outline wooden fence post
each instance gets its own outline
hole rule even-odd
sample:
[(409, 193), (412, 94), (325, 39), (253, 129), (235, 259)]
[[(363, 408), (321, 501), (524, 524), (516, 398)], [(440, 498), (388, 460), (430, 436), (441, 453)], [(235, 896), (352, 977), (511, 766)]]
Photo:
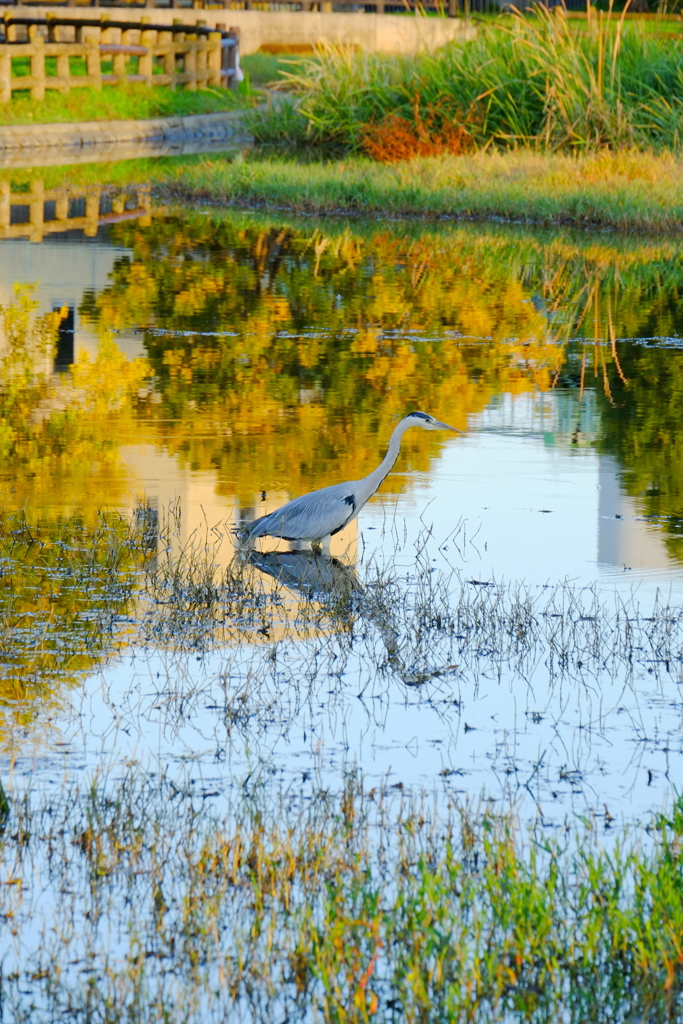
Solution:
[(209, 45), (207, 37), (204, 34), (195, 36), (195, 43), (197, 55), (197, 81), (198, 87), (202, 88), (206, 87), (208, 75), (208, 49)]
[[(126, 82), (126, 69), (127, 55), (124, 53), (117, 53), (113, 55), (112, 68), (113, 74), (118, 77), (120, 83)], [(129, 31), (118, 29), (119, 38), (111, 41), (120, 43), (122, 45), (130, 45)]]
[(32, 48), (30, 58), (31, 76), (32, 80), (31, 95), (31, 99), (42, 101), (45, 96), (45, 46), (43, 38), (35, 33), (36, 26), (29, 26), (29, 37)]
[(192, 91), (197, 91), (197, 35), (185, 40), (186, 49), (184, 63), (186, 75), (189, 75), (189, 79), (185, 84), (185, 89)]
[(71, 83), (69, 55), (61, 53), (56, 56), (56, 65), (57, 77), (59, 81), (57, 87), (62, 92), (69, 92)]
[(99, 40), (95, 38), (91, 38), (87, 40), (88, 49), (86, 56), (87, 76), (90, 84), (96, 89), (101, 91), (102, 87), (102, 83), (101, 60), (99, 46)]
[[(16, 25), (9, 25), (5, 24), (5, 28), (4, 34), (6, 42), (16, 42), (17, 36), (17, 29)], [(12, 15), (10, 12), (5, 12), (4, 18), (6, 24), (11, 19)]]
[(207, 56), (208, 76), (208, 86), (221, 86), (221, 47), (222, 37), (220, 32), (211, 32), (208, 37), (209, 48)]
[(145, 77), (147, 86), (152, 86), (153, 70), (153, 48), (156, 41), (156, 32), (148, 29), (141, 32), (140, 37), (140, 45), (147, 48), (147, 53), (143, 56), (139, 56), (138, 69), (138, 74)]

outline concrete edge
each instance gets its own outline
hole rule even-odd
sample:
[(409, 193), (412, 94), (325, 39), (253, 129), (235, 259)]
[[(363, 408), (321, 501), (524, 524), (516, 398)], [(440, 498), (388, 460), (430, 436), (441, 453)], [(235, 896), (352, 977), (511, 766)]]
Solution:
[(230, 111), (211, 114), (138, 120), (78, 122), (0, 126), (0, 152), (33, 149), (84, 147), (94, 145), (191, 139), (231, 139), (238, 135), (248, 139), (248, 134), (242, 125), (243, 111)]

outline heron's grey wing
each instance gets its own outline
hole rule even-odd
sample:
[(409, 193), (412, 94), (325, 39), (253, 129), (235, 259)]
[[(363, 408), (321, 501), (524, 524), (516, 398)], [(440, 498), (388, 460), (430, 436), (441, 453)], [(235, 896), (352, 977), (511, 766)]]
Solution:
[(268, 535), (289, 540), (317, 540), (340, 531), (353, 517), (357, 509), (357, 503), (352, 483), (334, 485), (297, 498), (266, 516), (257, 520), (247, 528), (247, 535), (251, 538)]

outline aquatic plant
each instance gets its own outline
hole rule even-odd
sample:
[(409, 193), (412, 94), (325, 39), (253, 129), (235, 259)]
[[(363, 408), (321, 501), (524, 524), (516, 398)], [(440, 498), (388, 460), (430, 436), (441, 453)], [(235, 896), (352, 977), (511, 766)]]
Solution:
[(508, 814), (453, 801), (437, 815), (426, 798), (394, 796), (384, 787), (368, 790), (360, 774), (347, 775), (334, 793), (313, 788), (267, 795), (255, 779), (244, 791), (208, 796), (194, 782), (129, 770), (118, 777), (96, 776), (87, 787), (68, 786), (59, 795), (13, 792), (0, 843), (3, 980), (3, 1010), (17, 1021), (105, 1020), (270, 1021), (275, 1019), (359, 1022), (377, 1020), (494, 1022), (507, 1015), (537, 1022), (646, 1019), (651, 1022), (680, 1021), (682, 894), (680, 886), (683, 813), (679, 802), (668, 815), (653, 816), (651, 837), (644, 846), (632, 835), (606, 851), (595, 828), (578, 823), (556, 834), (538, 822), (527, 831)]

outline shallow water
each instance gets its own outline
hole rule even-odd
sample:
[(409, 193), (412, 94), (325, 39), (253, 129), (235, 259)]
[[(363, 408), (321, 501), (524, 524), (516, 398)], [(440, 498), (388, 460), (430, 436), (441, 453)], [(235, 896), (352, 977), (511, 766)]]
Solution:
[[(222, 635), (193, 645), (139, 634), (146, 607), (133, 599), (115, 613), (110, 641), (89, 646), (87, 659), (66, 659), (43, 684), (38, 659), (21, 662), (36, 684), (29, 694), (17, 688), (17, 666), (6, 660), (3, 775), (38, 786), (131, 761), (193, 770), (215, 799), (254, 772), (297, 786), (314, 777), (331, 786), (350, 765), (392, 785), (486, 796), (557, 825), (576, 812), (609, 825), (641, 820), (668, 801), (681, 773), (683, 534), (683, 304), (683, 243), (497, 226), (321, 222), (206, 210), (187, 212), (137, 207), (124, 191), (97, 201), (112, 224), (0, 241), (0, 300), (7, 307), (15, 284), (31, 284), (40, 315), (62, 310), (57, 355), (30, 356), (47, 372), (36, 400), (14, 403), (0, 481), (3, 504), (45, 524), (78, 510), (88, 529), (101, 507), (146, 517), (154, 546), (160, 522), (169, 514), (177, 526), (171, 548), (214, 542), (217, 567), (231, 565), (233, 526), (307, 490), (366, 474), (377, 464), (395, 421), (412, 408), (422, 408), (466, 432), (461, 436), (411, 431), (392, 476), (332, 549), (361, 588), (379, 570), (396, 580), (398, 656), (387, 642), (387, 623), (357, 597), (350, 635), (324, 613), (311, 633), (296, 632), (298, 583), (307, 564), (285, 559), (252, 567), (267, 595), (278, 576), (287, 598), (262, 635)], [(502, 606), (522, 592), (534, 608), (522, 658), (473, 632), (421, 634), (413, 620), (423, 603), (480, 601), (481, 636)], [(546, 624), (559, 617), (589, 653), (559, 665)], [(672, 624), (665, 642), (647, 632), (653, 610)], [(624, 609), (636, 634), (635, 655), (622, 656)], [(56, 576), (50, 599), (58, 618), (66, 599)], [(604, 625), (598, 641), (580, 632), (594, 619)], [(26, 606), (39, 624), (49, 613), (28, 598)], [(77, 618), (94, 612), (64, 616), (65, 644)], [(71, 217), (88, 202), (71, 194)]]

